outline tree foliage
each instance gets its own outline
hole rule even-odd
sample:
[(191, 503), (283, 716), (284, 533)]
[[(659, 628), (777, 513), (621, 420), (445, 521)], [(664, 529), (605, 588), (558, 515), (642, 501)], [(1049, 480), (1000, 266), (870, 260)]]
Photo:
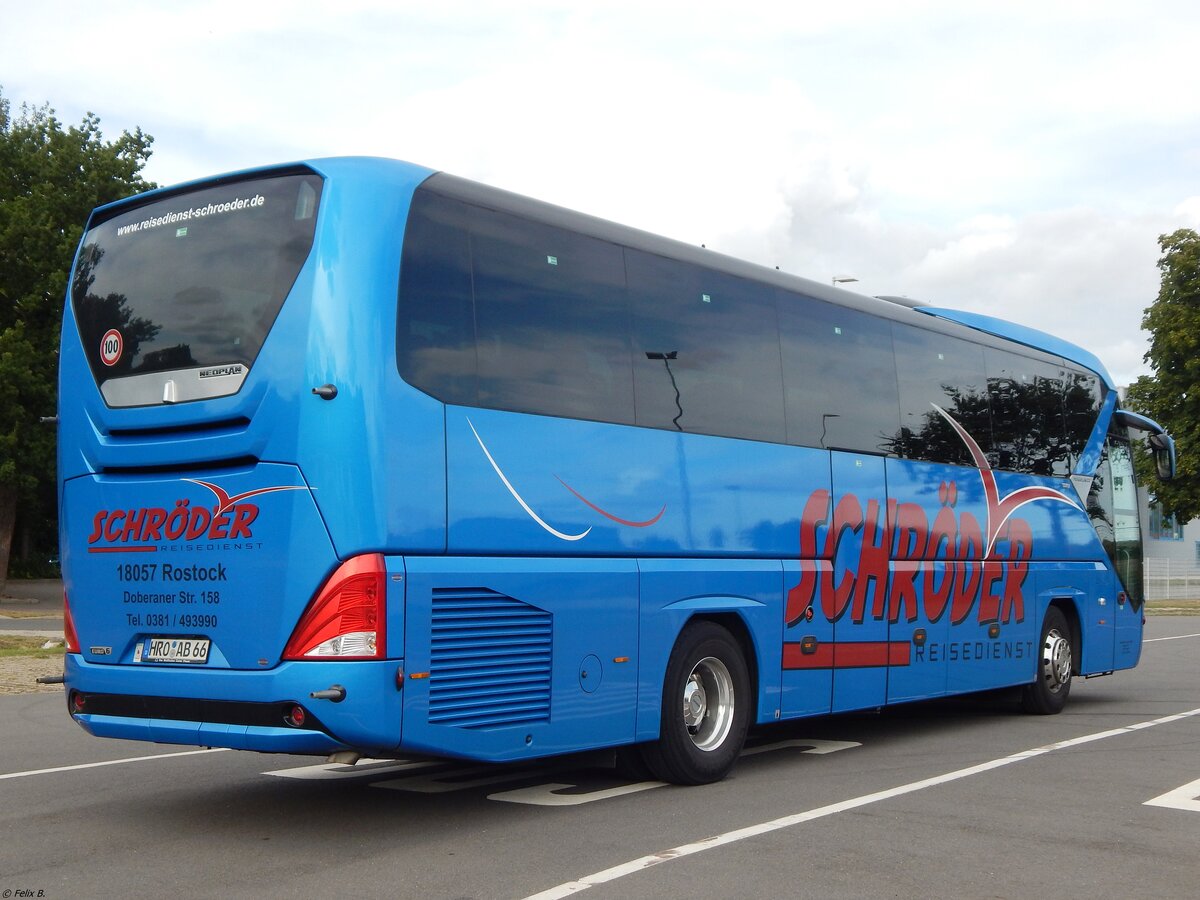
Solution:
[(92, 208), (153, 187), (140, 174), (150, 155), (151, 137), (138, 129), (105, 142), (97, 115), (88, 112), (78, 126), (64, 127), (49, 106), (22, 106), (17, 116), (0, 89), (0, 382), (5, 388), (0, 393), (0, 586), (6, 577), (13, 527), (18, 518), (51, 524), (34, 530), (52, 535), (56, 511), (45, 487), (53, 483), (55, 464), (55, 429), (39, 423), (40, 417), (54, 414), (59, 330), (68, 272), (88, 216)]
[(1153, 475), (1153, 466), (1146, 452), (1139, 453), (1138, 466), (1142, 482), (1150, 486), (1166, 512), (1185, 522), (1200, 516), (1200, 461), (1196, 458), (1200, 444), (1200, 234), (1190, 229), (1181, 229), (1158, 238), (1163, 254), (1158, 263), (1162, 281), (1158, 297), (1145, 311), (1142, 325), (1151, 335), (1150, 348), (1144, 358), (1152, 369), (1153, 375), (1140, 377), (1129, 389), (1127, 403), (1131, 408), (1150, 416), (1169, 431), (1178, 443), (1178, 476), (1173, 482), (1157, 483)]

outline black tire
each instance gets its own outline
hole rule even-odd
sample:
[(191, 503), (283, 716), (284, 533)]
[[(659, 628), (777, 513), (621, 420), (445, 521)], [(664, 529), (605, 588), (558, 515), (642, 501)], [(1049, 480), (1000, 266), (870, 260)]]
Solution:
[(1074, 663), (1074, 649), (1071, 642), (1072, 634), (1066, 617), (1058, 607), (1050, 607), (1047, 611), (1042, 630), (1037, 659), (1036, 679), (1024, 687), (1022, 695), (1022, 705), (1025, 711), (1033, 714), (1052, 715), (1061, 712), (1065, 706), (1070, 692)]
[(679, 784), (695, 785), (719, 781), (731, 770), (743, 747), (749, 722), (751, 697), (748, 672), (741, 648), (727, 630), (711, 622), (701, 621), (689, 624), (680, 635), (670, 657), (664, 682), (659, 741), (642, 746), (642, 755), (649, 769), (659, 780)]

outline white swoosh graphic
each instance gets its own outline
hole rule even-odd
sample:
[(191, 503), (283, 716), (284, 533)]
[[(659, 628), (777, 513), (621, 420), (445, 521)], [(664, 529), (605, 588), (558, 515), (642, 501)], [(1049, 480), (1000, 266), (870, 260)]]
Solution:
[(479, 435), (470, 419), (467, 417), (467, 422), (489, 462), (507, 489), (529, 516), (547, 532), (564, 541), (577, 541), (583, 538), (592, 530), (590, 526), (579, 534), (572, 535), (561, 532), (552, 527), (535, 513), (515, 489), (497, 464)]
[(969, 450), (980, 474), (987, 506), (986, 510), (987, 546), (983, 558), (990, 558), (1001, 530), (1018, 509), (1037, 500), (1048, 500), (1065, 503), (1077, 509), (1082, 509), (1071, 497), (1054, 489), (1040, 486), (1027, 486), (1000, 497), (995, 475), (982, 449), (961, 424), (956, 421), (952, 415), (936, 404), (930, 405), (952, 426)]

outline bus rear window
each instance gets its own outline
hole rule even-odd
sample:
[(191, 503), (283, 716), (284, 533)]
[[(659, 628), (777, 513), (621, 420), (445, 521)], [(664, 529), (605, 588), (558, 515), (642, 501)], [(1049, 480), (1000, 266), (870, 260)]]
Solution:
[[(220, 371), (252, 364), (311, 247), (322, 183), (316, 174), (305, 173), (223, 183), (141, 205), (95, 224), (86, 234), (72, 280), (71, 297), (82, 343), (97, 383), (172, 370)], [(160, 402), (160, 398), (147, 395), (141, 403)]]

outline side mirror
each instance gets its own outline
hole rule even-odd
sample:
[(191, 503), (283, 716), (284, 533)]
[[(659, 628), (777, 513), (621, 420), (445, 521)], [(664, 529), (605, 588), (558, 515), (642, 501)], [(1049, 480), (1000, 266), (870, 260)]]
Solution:
[(1176, 457), (1175, 446), (1173, 438), (1164, 432), (1149, 435), (1148, 442), (1152, 452), (1157, 474), (1160, 481), (1170, 481), (1176, 476)]

